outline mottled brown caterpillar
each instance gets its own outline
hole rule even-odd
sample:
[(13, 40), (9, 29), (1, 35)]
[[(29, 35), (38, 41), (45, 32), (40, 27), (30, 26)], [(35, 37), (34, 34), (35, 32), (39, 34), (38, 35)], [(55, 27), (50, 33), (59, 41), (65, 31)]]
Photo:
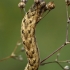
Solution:
[(37, 24), (42, 18), (43, 13), (47, 10), (50, 10), (54, 8), (56, 6), (51, 2), (48, 4), (47, 5), (45, 1), (43, 1), (39, 2), (41, 1), (37, 2), (38, 3), (35, 2), (33, 6), (32, 4), (32, 6), (29, 10), (25, 15), (23, 19), (22, 18), (21, 31), (21, 35), (22, 41), (24, 45), (24, 47), (27, 57), (28, 61), (27, 65), (24, 70), (38, 70), (40, 63), (39, 51), (36, 43), (35, 33), (35, 29)]

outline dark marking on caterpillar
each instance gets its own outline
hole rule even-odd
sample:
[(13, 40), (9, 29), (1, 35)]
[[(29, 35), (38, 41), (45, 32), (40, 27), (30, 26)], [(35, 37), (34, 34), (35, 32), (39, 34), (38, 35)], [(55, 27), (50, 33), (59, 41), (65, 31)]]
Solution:
[(28, 52), (25, 53), (28, 55)]
[(29, 12), (26, 13), (29, 14)]
[(34, 70), (34, 68), (31, 69)]
[(30, 63), (30, 66), (32, 66), (34, 65)]
[(29, 69), (29, 66), (26, 68)]
[(32, 59), (33, 57), (33, 55), (29, 55), (29, 58)]
[(33, 63), (32, 65), (29, 59), (29, 62), (30, 66), (33, 66)]
[(32, 43), (32, 39), (30, 39), (29, 43), (31, 44)]
[(31, 23), (32, 23), (31, 19), (30, 22)]
[(24, 19), (23, 21), (24, 23), (26, 19)]
[(34, 54), (34, 50), (33, 49), (32, 54)]
[(33, 59), (33, 64), (37, 63), (36, 62), (36, 58), (34, 61)]
[(22, 30), (22, 34), (24, 34), (24, 30)]
[(31, 31), (32, 30), (28, 30), (29, 35)]
[(24, 46), (25, 45), (25, 41), (23, 41)]

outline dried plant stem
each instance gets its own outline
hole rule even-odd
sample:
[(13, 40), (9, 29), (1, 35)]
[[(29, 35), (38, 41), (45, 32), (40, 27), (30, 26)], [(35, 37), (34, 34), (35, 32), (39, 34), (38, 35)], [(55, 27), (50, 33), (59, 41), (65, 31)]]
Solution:
[(61, 66), (60, 61), (52, 61), (50, 62), (42, 63), (41, 66), (46, 65), (44, 64), (56, 63), (63, 69), (64, 69), (62, 65)]
[(66, 9), (67, 21), (69, 16), (68, 11), (68, 6), (66, 4)]
[(67, 23), (66, 35), (66, 42), (68, 42), (68, 35), (69, 23)]
[(68, 6), (66, 4), (66, 10), (67, 20), (67, 24), (66, 35), (66, 43), (68, 40), (68, 33), (69, 21), (69, 15), (68, 10)]
[(57, 60), (58, 61), (54, 61), (46, 62), (39, 65), (43, 65), (53, 63), (59, 62), (60, 63), (70, 63), (70, 60), (59, 61)]
[(42, 63), (49, 58), (54, 54), (63, 48), (66, 44), (65, 42), (62, 46), (61, 46), (56, 50), (44, 59), (39, 63)]
[(0, 62), (8, 59), (12, 57), (11, 56), (7, 56), (9, 57), (6, 57), (0, 60)]
[(0, 59), (0, 62), (8, 59), (11, 58), (15, 57), (15, 53), (17, 49), (18, 46), (16, 45), (13, 51), (10, 56), (8, 56), (4, 58)]
[(53, 55), (60, 50), (65, 46), (68, 44), (70, 44), (70, 41), (69, 41), (65, 43), (52, 53), (40, 62), (41, 65), (42, 63)]

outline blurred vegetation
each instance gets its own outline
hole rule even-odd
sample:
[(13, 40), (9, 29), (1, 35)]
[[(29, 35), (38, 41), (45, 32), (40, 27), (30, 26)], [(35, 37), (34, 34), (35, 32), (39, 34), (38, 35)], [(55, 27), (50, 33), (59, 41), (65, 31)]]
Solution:
[[(41, 20), (37, 26), (36, 31), (36, 36), (39, 49), (40, 53), (41, 60), (47, 56), (55, 50), (65, 42), (66, 26), (66, 10), (65, 1), (63, 0), (54, 0), (55, 5), (56, 5), (55, 9), (50, 12), (43, 20)], [(21, 38), (20, 31), (21, 25), (21, 21), (24, 15), (24, 12), (21, 12), (19, 8), (17, 6), (20, 0), (9, 0), (3, 1), (5, 0), (0, 0), (0, 59), (4, 58), (5, 57), (10, 55), (16, 45), (17, 41), (19, 41)], [(21, 54), (23, 57), (23, 61), (13, 60), (15, 59), (9, 59), (5, 61), (1, 62), (0, 63), (0, 70), (23, 70), (27, 63), (27, 61), (25, 53), (18, 53)], [(59, 60), (63, 60), (70, 59), (69, 52), (70, 54), (70, 45), (65, 46), (60, 52), (60, 55)], [(47, 64), (49, 65), (40, 66), (39, 70), (63, 70), (56, 64)], [(28, 2), (26, 6), (26, 11), (28, 11), (28, 10), (32, 4), (33, 2), (33, 0), (31, 1), (28, 0)], [(54, 59), (56, 59), (56, 55), (57, 53), (54, 55), (45, 62), (56, 60)], [(61, 64), (64, 66), (69, 64), (63, 63)], [(50, 0), (45, 1), (48, 3)], [(19, 48), (18, 50), (20, 50)], [(70, 36), (70, 33), (69, 34)]]

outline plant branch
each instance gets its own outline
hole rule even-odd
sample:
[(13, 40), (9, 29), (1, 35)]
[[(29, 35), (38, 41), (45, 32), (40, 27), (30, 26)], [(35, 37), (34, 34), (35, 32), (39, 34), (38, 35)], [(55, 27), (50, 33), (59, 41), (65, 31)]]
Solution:
[(52, 53), (40, 62), (41, 63), (42, 63), (49, 58), (54, 54), (60, 50), (66, 45), (70, 43), (70, 41), (67, 42), (62, 45)]
[(44, 64), (56, 63), (63, 69), (64, 69), (62, 65), (61, 65), (59, 61), (52, 61), (50, 62), (42, 63), (41, 66), (46, 65)]
[(66, 40), (64, 44), (63, 44), (57, 49), (44, 59), (39, 63), (41, 64), (46, 60), (52, 56), (57, 52), (63, 48), (65, 46), (70, 43), (70, 41), (68, 41), (68, 30), (70, 21), (70, 17), (67, 15), (69, 14), (68, 11), (68, 7), (70, 4), (70, 2), (68, 1), (66, 1), (66, 12), (67, 18), (67, 22), (66, 35)]
[(7, 56), (9, 57), (6, 57), (0, 60), (0, 62), (8, 59), (12, 57), (11, 56)]
[(67, 4), (66, 7), (66, 11), (67, 19), (67, 23), (66, 34), (66, 43), (68, 40), (68, 33), (69, 21), (70, 21), (69, 18), (68, 6)]

